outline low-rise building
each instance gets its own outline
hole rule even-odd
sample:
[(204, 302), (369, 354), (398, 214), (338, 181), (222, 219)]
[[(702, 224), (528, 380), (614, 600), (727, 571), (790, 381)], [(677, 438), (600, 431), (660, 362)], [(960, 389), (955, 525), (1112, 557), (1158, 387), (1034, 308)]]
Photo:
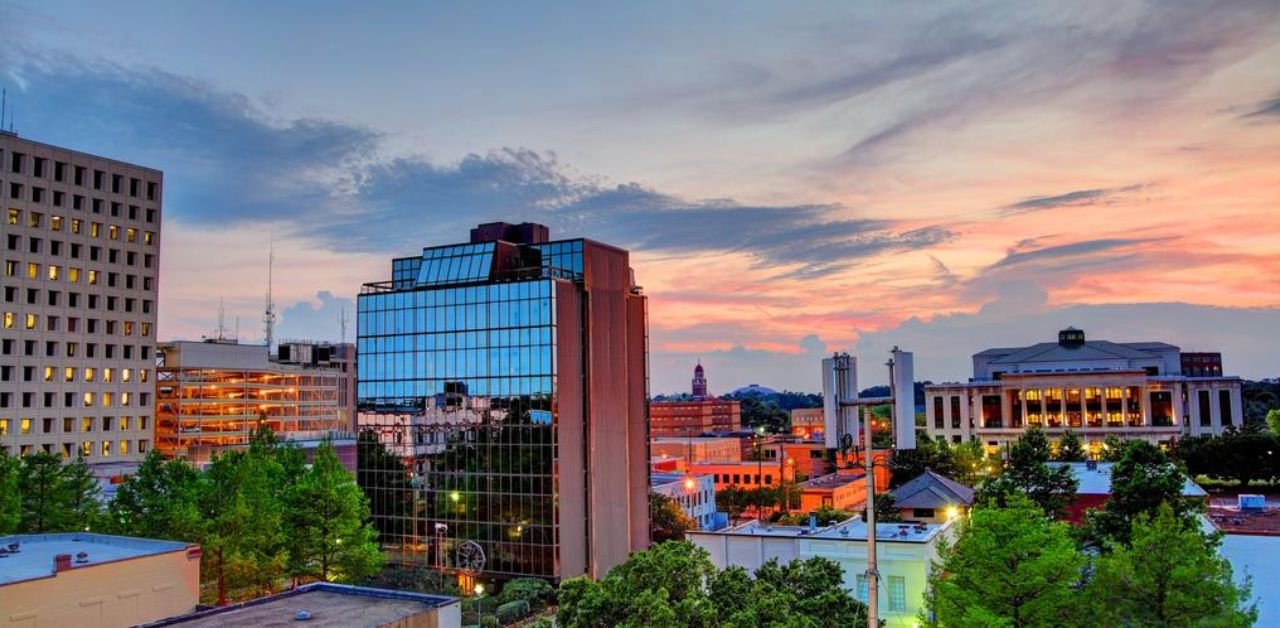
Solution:
[[(1090, 509), (1101, 509), (1111, 497), (1111, 487), (1113, 463), (1091, 461), (1087, 462), (1049, 462), (1051, 466), (1068, 466), (1078, 483), (1075, 500), (1067, 508), (1066, 518), (1073, 523), (1084, 523), (1086, 512)], [(1184, 477), (1182, 495), (1183, 499), (1205, 501), (1209, 498), (1207, 492), (1188, 477)]]
[(130, 626), (154, 621), (195, 610), (199, 598), (201, 547), (187, 543), (87, 533), (57, 533), (0, 536), (0, 626), (69, 626), (85, 628)]
[(728, 437), (717, 438), (713, 437), (702, 438), (696, 437), (659, 437), (650, 439), (650, 456), (657, 458), (675, 458), (684, 460), (686, 464), (692, 464), (717, 461), (738, 461), (743, 459), (739, 439)]
[[(298, 342), (287, 345), (288, 363), (271, 359), (266, 345), (246, 345), (228, 341), (175, 341), (158, 345), (156, 446), (167, 456), (185, 458), (197, 463), (207, 462), (219, 450), (246, 446), (253, 431), (267, 426), (281, 439), (313, 440), (344, 433), (344, 427), (351, 423), (338, 399), (346, 378), (339, 365), (304, 356)], [(315, 346), (308, 346), (316, 358), (322, 352)], [(338, 438), (354, 440), (348, 432)]]
[(454, 628), (461, 625), (461, 606), (458, 598), (409, 592), (317, 582), (300, 586), (291, 590), (224, 607), (217, 607), (176, 616), (149, 624), (147, 628), (166, 626), (181, 626), (215, 628), (238, 626), (279, 626), (301, 623), (314, 627), (343, 628), (358, 626), (372, 628)]
[(717, 491), (731, 486), (744, 489), (771, 488), (779, 486), (782, 482), (795, 483), (795, 465), (780, 465), (776, 462), (768, 463), (757, 461), (711, 461), (689, 465), (689, 471), (695, 474), (706, 474), (712, 476)]
[(891, 492), (895, 506), (904, 520), (934, 523), (940, 523), (951, 520), (968, 512), (974, 501), (974, 489), (930, 470), (924, 472)]
[(987, 349), (973, 356), (973, 377), (966, 383), (950, 383), (926, 386), (926, 432), (959, 443), (975, 438), (993, 449), (1015, 440), (1027, 427), (1040, 426), (1053, 438), (1069, 430), (1076, 432), (1096, 456), (1107, 435), (1167, 444), (1185, 435), (1218, 434), (1226, 427), (1243, 425), (1240, 377), (1222, 376), (1221, 355), (1182, 353), (1179, 347), (1161, 342), (1113, 342), (1086, 339), (1084, 331), (1071, 328), (1059, 332), (1058, 341), (1020, 347)]
[(800, 508), (801, 512), (811, 512), (821, 507), (849, 511), (864, 508), (866, 500), (866, 474), (840, 474), (836, 473), (815, 477), (801, 483)]
[(825, 420), (823, 408), (798, 408), (790, 411), (791, 429), (791, 435), (806, 440), (822, 441), (825, 433)]
[(699, 529), (714, 529), (716, 518), (715, 485), (714, 478), (708, 474), (656, 473), (650, 475), (651, 491), (669, 498), (676, 502), (686, 514), (696, 522)]
[[(772, 558), (785, 565), (791, 561), (820, 557), (833, 561), (841, 567), (844, 587), (864, 602), (868, 599), (867, 570), (867, 524), (857, 519), (850, 519), (827, 527), (783, 526), (754, 521), (717, 531), (687, 532), (686, 538), (709, 553), (712, 564), (721, 569), (737, 565), (753, 572)], [(938, 541), (954, 537), (952, 521), (940, 524), (876, 524), (877, 564), (880, 580), (878, 592), (879, 613), (886, 626), (897, 628), (918, 625), (918, 615), (924, 606), (931, 566), (938, 558)]]

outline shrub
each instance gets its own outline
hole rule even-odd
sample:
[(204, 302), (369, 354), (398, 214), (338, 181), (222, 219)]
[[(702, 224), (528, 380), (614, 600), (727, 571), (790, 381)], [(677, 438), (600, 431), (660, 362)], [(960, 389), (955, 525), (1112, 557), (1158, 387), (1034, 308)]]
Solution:
[(503, 624), (511, 624), (516, 622), (530, 614), (530, 604), (524, 600), (516, 600), (502, 604), (497, 607), (497, 619)]
[(531, 608), (540, 609), (544, 608), (553, 601), (555, 592), (554, 588), (544, 580), (536, 578), (519, 578), (509, 581), (504, 585), (498, 598), (500, 603), (507, 603), (520, 600), (527, 602)]
[(479, 624), (480, 628), (498, 628), (502, 625), (498, 618), (492, 615), (485, 615), (481, 617)]

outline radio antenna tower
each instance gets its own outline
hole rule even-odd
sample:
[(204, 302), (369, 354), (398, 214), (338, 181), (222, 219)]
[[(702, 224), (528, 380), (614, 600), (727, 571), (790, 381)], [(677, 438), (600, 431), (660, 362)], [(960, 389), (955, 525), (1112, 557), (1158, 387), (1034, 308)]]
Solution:
[(218, 341), (222, 341), (226, 339), (225, 312), (224, 300), (221, 296), (219, 299), (217, 326), (215, 333), (215, 339)]
[(346, 342), (346, 337), (348, 318), (346, 309), (342, 308), (339, 313), (339, 321), (341, 333), (341, 342), (345, 344)]
[(272, 290), (273, 286), (274, 240), (272, 236), (269, 251), (268, 278), (268, 283), (265, 302), (265, 310), (263, 319), (265, 330), (265, 343), (269, 351), (273, 343), (274, 329), (277, 317)]

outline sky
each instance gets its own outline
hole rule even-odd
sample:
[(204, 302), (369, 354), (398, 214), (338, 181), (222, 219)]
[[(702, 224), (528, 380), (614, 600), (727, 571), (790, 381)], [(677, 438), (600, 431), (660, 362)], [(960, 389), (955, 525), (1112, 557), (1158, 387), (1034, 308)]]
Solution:
[(190, 339), (213, 333), (220, 300), (244, 342), (261, 341), (268, 249), (274, 241), (278, 337), (340, 339), (342, 311), (353, 319), (360, 284), (390, 278), (390, 260), (427, 246), (462, 241), (471, 225), (494, 220), (542, 222), (558, 237), (586, 237), (627, 248), (650, 303), (651, 392), (686, 391), (696, 360), (705, 364), (713, 393), (755, 383), (778, 389), (819, 390), (819, 359), (837, 349), (861, 355), (861, 382), (884, 383), (883, 363), (893, 345), (915, 352), (917, 380), (954, 381), (970, 377), (972, 352), (1049, 340), (1069, 324), (1100, 340), (1169, 342), (1190, 350), (1222, 351), (1227, 372), (1251, 378), (1280, 377), (1280, 3), (1272, 1), (1064, 2), (494, 2), (16, 2), (0, 0), (0, 75), (22, 136), (165, 170), (159, 336)]

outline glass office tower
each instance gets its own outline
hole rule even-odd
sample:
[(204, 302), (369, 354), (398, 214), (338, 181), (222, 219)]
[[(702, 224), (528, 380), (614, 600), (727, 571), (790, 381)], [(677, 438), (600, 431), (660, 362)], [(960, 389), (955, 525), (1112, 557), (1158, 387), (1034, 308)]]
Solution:
[(376, 526), (392, 560), (487, 578), (535, 576), (556, 580), (581, 574), (600, 575), (647, 543), (647, 373), (645, 299), (633, 282), (627, 251), (586, 240), (549, 241), (542, 225), (493, 223), (473, 229), (469, 243), (426, 248), (420, 256), (392, 260), (392, 280), (366, 284), (358, 300), (358, 419), (361, 432), (360, 480), (370, 498)]

